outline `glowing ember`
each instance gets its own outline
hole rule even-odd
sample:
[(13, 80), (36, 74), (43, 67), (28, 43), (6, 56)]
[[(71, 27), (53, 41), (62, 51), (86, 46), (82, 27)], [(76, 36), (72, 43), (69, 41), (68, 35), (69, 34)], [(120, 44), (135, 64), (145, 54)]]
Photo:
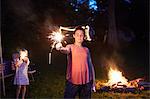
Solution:
[(108, 80), (108, 85), (111, 85), (120, 83), (124, 85), (127, 85), (128, 84), (128, 80), (122, 75), (122, 72), (121, 72), (116, 69), (114, 69), (110, 68), (108, 75), (109, 81)]

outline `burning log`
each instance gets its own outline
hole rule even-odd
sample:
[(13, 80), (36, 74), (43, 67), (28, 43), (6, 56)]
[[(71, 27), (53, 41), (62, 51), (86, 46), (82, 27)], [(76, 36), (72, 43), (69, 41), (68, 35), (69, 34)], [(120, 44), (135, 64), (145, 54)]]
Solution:
[(123, 84), (121, 83), (123, 82), (119, 82), (112, 85), (107, 85), (107, 83), (103, 83), (99, 81), (99, 83), (98, 81), (96, 85), (97, 87), (97, 92), (113, 92), (117, 93), (115, 92), (120, 93), (139, 93), (143, 90), (150, 90), (150, 83), (149, 82), (145, 82), (144, 79), (139, 78), (134, 80), (129, 81), (127, 85)]
[(133, 87), (129, 88), (131, 87), (127, 87), (125, 90), (125, 93), (130, 93), (128, 92), (135, 93), (140, 93), (140, 90), (137, 88)]
[(147, 82), (142, 81), (138, 82), (138, 83), (140, 90), (150, 90), (150, 82)]
[(139, 82), (144, 80), (144, 78), (137, 78), (139, 79), (132, 80), (128, 82), (128, 86), (133, 87), (139, 87), (138, 82), (139, 84)]
[(145, 78), (140, 78), (129, 81), (128, 80), (124, 75), (123, 77), (123, 73), (116, 68), (115, 64), (114, 64), (110, 62), (109, 65), (110, 67), (108, 73), (108, 81), (104, 82), (99, 82), (99, 80), (96, 84), (97, 93), (98, 91), (103, 92), (113, 92), (126, 93), (130, 93), (128, 92), (134, 93), (138, 93), (142, 91), (143, 90), (150, 90), (150, 84), (149, 82), (145, 82), (144, 79)]
[(126, 85), (121, 83), (121, 82), (116, 83), (118, 84), (114, 84), (113, 83), (112, 88), (126, 88), (127, 86)]
[(110, 86), (103, 86), (105, 87), (101, 87), (99, 91), (102, 92), (109, 92), (110, 90)]

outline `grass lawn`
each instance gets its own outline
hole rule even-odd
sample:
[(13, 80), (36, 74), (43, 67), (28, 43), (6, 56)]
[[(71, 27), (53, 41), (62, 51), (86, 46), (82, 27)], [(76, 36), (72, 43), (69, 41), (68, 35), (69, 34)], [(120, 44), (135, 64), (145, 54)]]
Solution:
[[(63, 98), (64, 89), (65, 85), (65, 66), (53, 65), (42, 65), (44, 66), (40, 67), (40, 71), (38, 71), (38, 74), (35, 74), (35, 81), (30, 83), (27, 90), (27, 98)], [(142, 91), (144, 92), (134, 94), (132, 93), (113, 93), (101, 92), (92, 93), (92, 98), (109, 99), (134, 99), (149, 99), (150, 97), (150, 91)], [(10, 79), (6, 79), (6, 88), (7, 94), (6, 92), (6, 97), (1, 97), (4, 98), (14, 98), (15, 96), (15, 88), (10, 81), (12, 80)]]

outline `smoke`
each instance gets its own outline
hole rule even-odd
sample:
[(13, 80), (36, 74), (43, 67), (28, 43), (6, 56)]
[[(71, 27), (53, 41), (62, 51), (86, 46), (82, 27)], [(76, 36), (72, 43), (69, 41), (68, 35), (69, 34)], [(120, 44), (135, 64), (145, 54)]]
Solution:
[(103, 73), (101, 74), (101, 78), (107, 78), (108, 76), (108, 72), (110, 69), (110, 68), (119, 70), (120, 71), (124, 71), (124, 67), (127, 66), (125, 64), (125, 60), (124, 59), (120, 53), (116, 51), (110, 52), (108, 50), (104, 50), (106, 51), (102, 52), (99, 61), (100, 59), (100, 67), (98, 67), (102, 70), (99, 72)]
[(8, 4), (9, 9), (10, 7), (11, 12), (15, 14), (17, 17), (22, 19), (22, 21), (34, 21), (36, 19), (36, 15), (33, 10), (33, 5), (31, 1), (32, 0), (10, 0)]
[[(10, 12), (14, 14), (15, 16), (15, 18), (19, 18), (20, 20), (24, 22), (28, 22), (29, 24), (34, 24), (39, 26), (37, 27), (43, 27), (43, 26), (48, 29), (48, 28), (50, 29), (51, 29), (53, 28), (49, 28), (50, 27), (54, 25), (53, 19), (54, 20), (52, 17), (54, 10), (53, 10), (49, 7), (45, 8), (42, 3), (37, 2), (39, 3), (37, 3), (32, 0), (10, 0), (12, 1), (8, 2), (8, 4)], [(30, 21), (31, 23), (29, 23)], [(43, 7), (40, 7), (41, 6)]]
[[(105, 66), (108, 70), (110, 67), (115, 68), (123, 67), (124, 63), (124, 59), (123, 58), (118, 52), (114, 51), (115, 52), (111, 52), (113, 53), (108, 55), (103, 55), (102, 58), (101, 62), (102, 60), (102, 64), (105, 64), (102, 66)], [(110, 64), (111, 64), (111, 65), (110, 66)]]
[[(7, 6), (7, 8), (9, 12), (10, 14), (11, 12), (11, 16), (9, 17), (13, 18), (14, 22), (15, 23), (11, 23), (15, 28), (14, 32), (17, 34), (18, 38), (21, 39), (28, 36), (30, 33), (29, 42), (30, 42), (32, 38), (33, 41), (33, 37), (35, 39), (46, 39), (46, 35), (50, 32), (56, 30), (58, 28), (54, 23), (52, 15), (53, 15), (54, 9), (51, 9), (51, 7), (46, 7), (45, 9), (45, 3), (32, 0), (10, 0), (10, 2), (7, 1), (8, 8)], [(27, 41), (27, 38), (26, 39)]]

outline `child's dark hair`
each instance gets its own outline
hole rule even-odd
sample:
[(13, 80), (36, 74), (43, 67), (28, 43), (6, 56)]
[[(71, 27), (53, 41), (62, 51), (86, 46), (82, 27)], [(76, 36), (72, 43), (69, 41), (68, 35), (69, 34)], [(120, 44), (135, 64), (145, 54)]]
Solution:
[(85, 37), (85, 29), (82, 28), (82, 26), (77, 26), (75, 29), (74, 33), (73, 33), (74, 35), (76, 31), (79, 30), (83, 31)]

